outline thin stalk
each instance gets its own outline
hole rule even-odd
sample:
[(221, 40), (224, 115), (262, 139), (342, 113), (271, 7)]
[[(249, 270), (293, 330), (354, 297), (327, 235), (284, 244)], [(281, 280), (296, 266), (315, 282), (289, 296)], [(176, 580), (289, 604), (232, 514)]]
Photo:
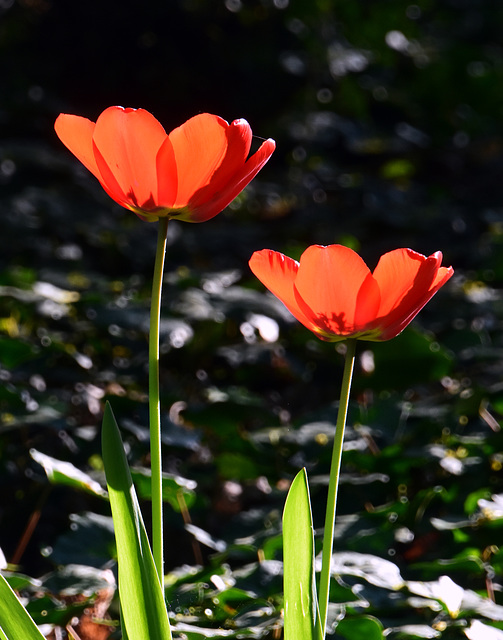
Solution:
[(348, 408), (351, 384), (355, 358), (356, 339), (347, 340), (347, 347), (336, 427), (333, 448), (329, 482), (325, 523), (322, 552), (322, 564), (319, 589), (319, 608), (322, 632), (322, 637), (325, 638), (332, 556), (336, 506), (345, 427)]
[(164, 576), (162, 479), (161, 438), (160, 413), (159, 374), (159, 334), (161, 299), (162, 286), (167, 237), (168, 218), (159, 218), (157, 244), (153, 279), (150, 315), (149, 346), (149, 405), (150, 427), (151, 479), (152, 507), (152, 550), (154, 562), (162, 589)]

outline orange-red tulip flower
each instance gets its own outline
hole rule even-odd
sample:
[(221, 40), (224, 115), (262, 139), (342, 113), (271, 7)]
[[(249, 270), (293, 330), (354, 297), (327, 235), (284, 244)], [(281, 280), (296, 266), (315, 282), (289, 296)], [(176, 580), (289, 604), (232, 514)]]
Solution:
[(442, 253), (437, 252), (427, 257), (408, 249), (398, 249), (382, 255), (373, 274), (358, 254), (346, 247), (338, 245), (322, 246), (315, 245), (308, 248), (302, 255), (299, 262), (272, 250), (264, 250), (255, 252), (249, 262), (251, 270), (264, 285), (285, 304), (293, 316), (324, 341), (337, 341), (353, 338), (374, 341), (383, 341), (393, 338), (401, 332), (453, 273), (452, 267), (441, 267)]
[(131, 210), (143, 219), (151, 221), (166, 217), (192, 222), (203, 222), (215, 216), (227, 206), (254, 177), (271, 156), (275, 148), (275, 142), (271, 139), (264, 141), (256, 153), (249, 158), (252, 134), (249, 124), (243, 119), (235, 120), (230, 124), (216, 115), (204, 114), (196, 115), (168, 135), (162, 126), (148, 111), (114, 106), (105, 110), (94, 123), (80, 116), (61, 114), (56, 120), (55, 129), (58, 136), (67, 147), (99, 181), (107, 193), (120, 205)]

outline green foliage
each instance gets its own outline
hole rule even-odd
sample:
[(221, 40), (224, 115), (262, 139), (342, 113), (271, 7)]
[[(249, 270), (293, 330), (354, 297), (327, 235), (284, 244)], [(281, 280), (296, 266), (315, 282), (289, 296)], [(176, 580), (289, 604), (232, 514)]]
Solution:
[(124, 628), (128, 637), (140, 640), (165, 640), (171, 638), (171, 632), (163, 595), (151, 552), (141, 513), (124, 452), (121, 437), (110, 406), (107, 404), (104, 415), (102, 433), (103, 457), (116, 536), (119, 578), (119, 592)]
[(381, 640), (384, 638), (383, 631), (383, 626), (379, 620), (370, 616), (360, 616), (356, 618), (344, 618), (337, 626), (336, 633), (336, 637), (344, 638), (346, 640)]
[(315, 577), (314, 538), (309, 491), (305, 469), (302, 469), (297, 475), (293, 481), (286, 500), (283, 516), (283, 561), (284, 583), (284, 632), (286, 640), (321, 640), (323, 637), (318, 606)]
[(4, 577), (0, 574), (0, 633), (3, 640), (43, 640), (44, 636), (40, 632), (35, 624), (8, 584)]
[(59, 484), (86, 491), (101, 497), (106, 497), (107, 493), (103, 489), (100, 484), (68, 462), (55, 459), (34, 449), (30, 451), (31, 457), (42, 466), (47, 475), (49, 481), (53, 484)]

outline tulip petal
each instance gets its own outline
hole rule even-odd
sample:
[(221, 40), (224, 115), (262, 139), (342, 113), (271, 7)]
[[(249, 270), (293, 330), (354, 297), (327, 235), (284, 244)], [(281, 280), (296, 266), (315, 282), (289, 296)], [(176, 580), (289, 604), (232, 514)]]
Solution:
[(227, 183), (221, 186), (221, 190), (216, 192), (206, 201), (199, 204), (194, 204), (201, 199), (197, 193), (189, 202), (189, 207), (191, 212), (190, 217), (184, 218), (188, 221), (197, 222), (205, 221), (215, 216), (231, 203), (256, 175), (270, 158), (275, 149), (275, 142), (271, 139), (267, 139), (262, 144), (255, 154), (248, 159), (248, 160)]
[[(162, 126), (149, 112), (142, 109), (124, 109), (120, 107), (110, 107), (101, 114), (96, 123), (93, 138), (94, 143), (109, 171), (108, 173), (97, 159), (110, 193), (115, 193), (117, 184), (134, 207), (148, 211), (154, 208), (158, 190), (157, 185), (156, 158), (160, 148), (167, 136)], [(116, 179), (112, 184), (109, 178), (109, 172)], [(116, 193), (118, 199), (120, 194)]]
[(225, 133), (227, 140), (225, 153), (220, 162), (206, 184), (197, 190), (190, 198), (190, 209), (196, 209), (206, 203), (216, 196), (218, 197), (222, 191), (229, 185), (234, 185), (235, 181), (235, 176), (238, 175), (244, 166), (251, 146), (252, 134), (250, 126), (244, 119), (234, 121), (226, 127)]
[(358, 292), (356, 300), (355, 319), (354, 318), (355, 331), (366, 331), (375, 319), (378, 313), (381, 301), (380, 289), (378, 284), (371, 273), (369, 272)]
[(158, 188), (157, 195), (158, 199), (157, 202), (159, 207), (164, 208), (172, 208), (176, 200), (178, 188), (178, 171), (173, 147), (170, 138), (166, 137), (157, 155), (156, 162), (156, 167)]
[(375, 279), (378, 283), (381, 291), (381, 305), (379, 311), (379, 316), (384, 316), (393, 311), (412, 288), (419, 273), (421, 278), (420, 285), (421, 290), (428, 289), (439, 267), (438, 258), (430, 259), (409, 249), (398, 249), (382, 255), (373, 273)]
[(217, 191), (230, 180), (245, 163), (251, 148), (252, 136), (251, 128), (247, 121), (243, 119), (235, 120), (226, 127), (227, 148), (224, 156), (220, 164), (212, 176), (208, 186), (214, 191)]
[(99, 179), (102, 186), (109, 196), (122, 206), (134, 210), (134, 201), (125, 193), (108, 164), (105, 160), (93, 140), (93, 147), (94, 155), (100, 175)]
[(298, 273), (295, 283), (296, 299), (300, 308), (322, 332), (334, 339), (342, 339), (358, 330), (356, 325), (358, 293), (370, 274), (368, 267), (359, 255), (349, 248), (339, 245), (321, 246), (315, 245), (308, 248), (301, 257)]
[(92, 139), (95, 127), (95, 123), (86, 118), (68, 114), (60, 114), (55, 122), (55, 131), (59, 138), (63, 143), (78, 159), (85, 167), (99, 179), (101, 179), (101, 175), (94, 156)]
[(376, 324), (382, 328), (381, 340), (386, 340), (396, 336), (405, 328), (442, 285), (453, 275), (453, 268), (441, 267), (442, 253), (438, 252), (427, 257), (408, 249), (398, 249), (382, 256), (373, 274), (381, 289), (381, 303)]
[(96, 123), (78, 116), (61, 114), (55, 124), (56, 132), (66, 146), (98, 179), (109, 196), (122, 206), (131, 210), (143, 220), (152, 221), (164, 216), (192, 222), (200, 222), (215, 216), (233, 200), (267, 161), (275, 148), (275, 143), (271, 139), (264, 142), (258, 152), (248, 159), (252, 136), (250, 127), (244, 119), (236, 120), (230, 125), (223, 119), (211, 114), (199, 114), (176, 129), (168, 136), (161, 125), (149, 112), (115, 106), (107, 109), (100, 115)]
[(60, 114), (55, 123), (55, 129), (58, 136), (65, 145), (100, 182), (105, 191), (119, 204), (125, 207), (130, 207), (128, 199), (117, 182), (110, 169), (97, 149), (93, 141), (93, 136), (96, 124), (83, 117), (66, 114)]
[(195, 191), (207, 185), (213, 174), (225, 157), (228, 142), (226, 131), (229, 125), (226, 121), (217, 116), (204, 113), (191, 118), (182, 125), (171, 132), (169, 138), (173, 146), (178, 172), (178, 191), (174, 207), (184, 208)]
[(278, 252), (266, 249), (254, 252), (249, 262), (250, 269), (254, 274), (287, 308), (291, 312), (293, 316), (311, 330), (316, 332), (317, 328), (311, 321), (299, 308), (295, 298), (294, 287), (294, 283), (298, 272), (299, 264), (298, 262)]
[(381, 340), (387, 340), (392, 338), (399, 334), (414, 318), (436, 293), (452, 276), (454, 272), (453, 267), (441, 267), (434, 281), (427, 292), (424, 293), (422, 297), (417, 299), (415, 305), (407, 309), (403, 309), (404, 315), (400, 317), (398, 314), (403, 310), (401, 309), (397, 310), (396, 316), (390, 316), (387, 321), (385, 327), (382, 332)]

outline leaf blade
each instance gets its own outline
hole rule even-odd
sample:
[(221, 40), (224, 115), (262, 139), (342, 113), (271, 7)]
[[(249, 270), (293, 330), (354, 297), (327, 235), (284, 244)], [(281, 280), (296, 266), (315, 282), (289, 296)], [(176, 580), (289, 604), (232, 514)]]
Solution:
[(34, 621), (19, 600), (4, 577), (0, 573), (0, 638), (10, 640), (45, 640)]
[(119, 572), (119, 592), (123, 619), (127, 636), (140, 640), (170, 640), (172, 636), (164, 598), (153, 560), (151, 551), (136, 494), (127, 462), (120, 433), (111, 408), (107, 402), (103, 419), (102, 438), (103, 458), (116, 537)]
[(314, 534), (306, 470), (302, 469), (294, 479), (290, 488), (285, 505), (283, 517), (284, 592), (285, 608), (284, 636), (286, 640), (322, 640), (321, 628), (316, 591), (314, 565)]

